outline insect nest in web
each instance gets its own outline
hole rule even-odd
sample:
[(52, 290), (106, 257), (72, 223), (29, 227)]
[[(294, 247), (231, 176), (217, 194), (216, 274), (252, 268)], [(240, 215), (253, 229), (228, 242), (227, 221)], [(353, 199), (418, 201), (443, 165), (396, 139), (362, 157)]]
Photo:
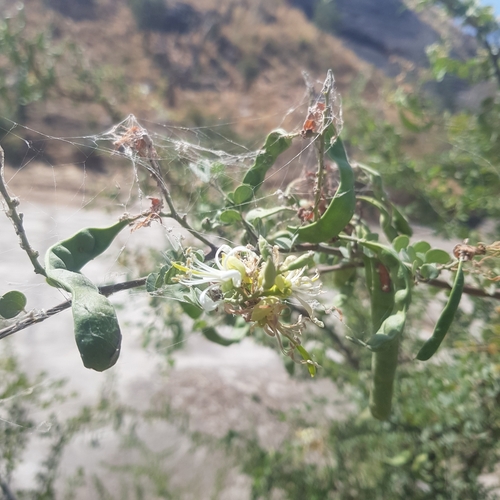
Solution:
[(153, 221), (159, 222), (162, 225), (161, 212), (163, 208), (163, 203), (160, 198), (153, 197), (149, 197), (151, 204), (150, 208), (143, 213), (144, 219), (135, 224), (131, 231), (133, 232), (143, 227), (149, 227)]
[(487, 247), (483, 243), (479, 243), (475, 246), (467, 244), (467, 240), (462, 244), (458, 244), (453, 248), (453, 254), (457, 259), (461, 259), (465, 261), (470, 261), (475, 257), (481, 255), (485, 255), (487, 251)]
[(152, 159), (156, 159), (158, 155), (154, 147), (153, 142), (146, 129), (141, 126), (132, 114), (127, 119), (114, 127), (109, 133), (114, 139), (113, 144), (116, 150), (121, 150), (128, 156), (135, 154), (142, 158)]
[(315, 92), (307, 76), (306, 81), (313, 103), (309, 106), (307, 115), (300, 133), (303, 138), (308, 138), (323, 134), (326, 129), (333, 124), (335, 129), (335, 133), (331, 140), (332, 144), (340, 134), (343, 128), (342, 105), (340, 96), (335, 86), (335, 80), (332, 71), (330, 70), (324, 82), (323, 87), (320, 93), (314, 97)]

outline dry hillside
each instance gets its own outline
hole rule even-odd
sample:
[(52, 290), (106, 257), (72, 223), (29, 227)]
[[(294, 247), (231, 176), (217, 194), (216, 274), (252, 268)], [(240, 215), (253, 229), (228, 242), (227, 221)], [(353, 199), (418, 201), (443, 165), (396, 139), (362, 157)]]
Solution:
[[(305, 93), (302, 71), (308, 71), (313, 79), (322, 79), (329, 67), (334, 70), (340, 92), (346, 95), (353, 81), (361, 74), (372, 84), (367, 86), (373, 100), (379, 99), (378, 89), (382, 89), (384, 77), (369, 64), (362, 61), (338, 38), (320, 31), (299, 9), (291, 7), (285, 0), (270, 2), (220, 1), (210, 0), (183, 2), (197, 14), (191, 26), (167, 31), (139, 30), (134, 15), (126, 2), (115, 0), (94, 0), (86, 3), (88, 9), (77, 8), (81, 1), (25, 0), (26, 28), (24, 36), (31, 38), (44, 31), (50, 38), (49, 52), (63, 52), (55, 65), (57, 85), (49, 89), (47, 99), (27, 105), (25, 124), (34, 129), (55, 135), (76, 135), (104, 129), (116, 121), (117, 116), (126, 117), (130, 112), (150, 121), (202, 125), (223, 122), (233, 122), (237, 133), (252, 138), (279, 124), (290, 107), (302, 103)], [(88, 73), (96, 75), (91, 85)], [(73, 43), (77, 49), (67, 50)], [(41, 54), (40, 66), (45, 62)]]
[[(363, 97), (383, 116), (397, 121), (397, 114), (385, 98), (385, 93), (399, 81), (398, 70), (411, 71), (423, 56), (425, 44), (436, 39), (436, 31), (409, 10), (400, 9), (390, 14), (401, 0), (383, 0), (372, 13), (366, 6), (366, 0), (338, 1), (340, 16), (332, 21), (334, 29), (320, 29), (307, 7), (315, 3), (298, 0), (185, 0), (181, 1), (159, 0), (25, 0), (23, 12), (18, 10), (20, 4), (5, 6), (4, 17), (25, 16), (25, 25), (19, 29), (20, 54), (35, 46), (27, 80), (34, 82), (49, 75), (50, 83), (37, 98), (6, 116), (28, 128), (18, 127), (2, 141), (12, 164), (24, 162), (34, 153), (38, 159), (45, 158), (51, 165), (75, 163), (98, 171), (108, 167), (98, 155), (93, 156), (61, 141), (46, 141), (34, 131), (56, 137), (71, 137), (101, 132), (133, 112), (148, 128), (163, 124), (178, 124), (191, 127), (218, 127), (219, 132), (243, 144), (258, 147), (266, 132), (279, 125), (291, 130), (300, 126), (305, 114), (308, 98), (302, 74), (305, 70), (314, 82), (322, 80), (329, 68), (333, 69), (338, 89), (344, 98), (350, 97), (357, 81), (364, 80)], [(28, 139), (34, 147), (27, 150), (25, 144), (16, 140), (15, 134)], [(147, 10), (143, 6), (156, 3), (165, 10)], [(41, 48), (34, 42), (42, 33), (46, 42)], [(13, 62), (0, 58), (0, 66), (9, 69)], [(3, 124), (5, 130), (12, 130), (8, 121)], [(379, 70), (373, 65), (380, 60)]]

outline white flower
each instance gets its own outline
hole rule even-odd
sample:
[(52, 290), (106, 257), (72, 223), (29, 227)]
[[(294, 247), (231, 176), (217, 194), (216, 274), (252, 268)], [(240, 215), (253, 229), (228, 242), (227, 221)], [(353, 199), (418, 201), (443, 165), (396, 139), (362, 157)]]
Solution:
[(281, 276), (282, 280), (277, 280), (277, 285), (289, 298), (297, 300), (307, 312), (310, 319), (319, 327), (323, 327), (325, 325), (314, 316), (314, 309), (319, 309), (320, 303), (314, 298), (323, 293), (322, 288), (318, 273), (311, 277), (303, 275), (307, 268), (305, 267), (299, 269), (285, 272)]
[(233, 287), (237, 287), (241, 286), (242, 279), (242, 275), (238, 269), (219, 269), (213, 268), (198, 260), (191, 261), (185, 266), (178, 263), (173, 263), (174, 267), (186, 273), (187, 278), (182, 278), (179, 282), (187, 286), (195, 286), (207, 283), (213, 283), (222, 284), (232, 282)]
[[(243, 282), (248, 280), (248, 273), (259, 259), (255, 253), (246, 247), (240, 246), (232, 248), (227, 245), (223, 245), (218, 250), (214, 260), (217, 267), (212, 267), (190, 256), (187, 260), (186, 265), (178, 263), (172, 263), (175, 268), (185, 273), (185, 277), (180, 277), (179, 282), (186, 286), (196, 286), (206, 284), (211, 284), (201, 294), (199, 298), (200, 304), (206, 311), (212, 311), (216, 308), (223, 298), (221, 293), (221, 300), (215, 301), (212, 297), (217, 294), (217, 291), (226, 292), (232, 289), (241, 287)], [(239, 257), (242, 253), (248, 254), (244, 261)]]
[(215, 310), (222, 301), (222, 299), (215, 301), (210, 295), (211, 292), (216, 293), (219, 288), (219, 284), (215, 284), (206, 288), (200, 295), (198, 299), (200, 304), (205, 311), (208, 312)]

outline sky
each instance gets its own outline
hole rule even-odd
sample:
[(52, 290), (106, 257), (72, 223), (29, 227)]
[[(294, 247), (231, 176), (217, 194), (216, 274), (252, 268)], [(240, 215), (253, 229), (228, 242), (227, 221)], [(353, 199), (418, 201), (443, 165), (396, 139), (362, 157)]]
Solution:
[(484, 5), (489, 5), (494, 7), (496, 16), (500, 16), (500, 0), (483, 0), (480, 2)]

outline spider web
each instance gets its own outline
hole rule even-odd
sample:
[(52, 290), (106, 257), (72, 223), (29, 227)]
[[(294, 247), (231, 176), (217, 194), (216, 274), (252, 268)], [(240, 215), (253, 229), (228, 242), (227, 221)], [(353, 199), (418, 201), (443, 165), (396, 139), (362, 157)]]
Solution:
[[(120, 141), (130, 127), (141, 127), (152, 140), (163, 177), (175, 201), (177, 210), (193, 223), (215, 215), (215, 210), (206, 201), (221, 198), (222, 189), (237, 184), (254, 161), (264, 140), (264, 135), (247, 145), (224, 132), (231, 124), (225, 123), (210, 127), (185, 127), (142, 120), (129, 116), (125, 120), (95, 134), (78, 136), (58, 137), (4, 119), (2, 144), (6, 159), (5, 179), (11, 195), (19, 198), (27, 235), (33, 247), (43, 256), (49, 246), (85, 227), (110, 225), (125, 212), (138, 213), (149, 208), (151, 198), (161, 195), (150, 175), (150, 162)], [(9, 398), (0, 399), (0, 425), (23, 429), (34, 438), (35, 451), (53, 424), (47, 413), (31, 403), (30, 397), (51, 387), (51, 379), (68, 378), (68, 391), (78, 391), (78, 400), (67, 399), (56, 408), (64, 414), (75, 414), (83, 403), (94, 401), (103, 380), (102, 375), (83, 368), (74, 341), (71, 315), (67, 311), (1, 341), (3, 355), (13, 354), (19, 359), (23, 370), (32, 378), (33, 384)], [(129, 391), (131, 380), (154, 379), (161, 361), (157, 356), (187, 342), (165, 334), (165, 325), (152, 316), (148, 295), (142, 290), (132, 290), (128, 294), (114, 295), (111, 300), (117, 307), (124, 338), (117, 374), (105, 375), (103, 379), (117, 378), (118, 391)], [(170, 219), (163, 219), (161, 223), (132, 233), (124, 231), (105, 255), (87, 265), (82, 272), (97, 284), (114, 283), (135, 277), (149, 270), (140, 268), (141, 257), (147, 260), (150, 251), (161, 252), (182, 241), (178, 230)], [(70, 297), (59, 289), (48, 287), (39, 276), (35, 276), (8, 219), (4, 216), (1, 221), (2, 240), (0, 268), (4, 284), (1, 293), (15, 288), (28, 297), (27, 310), (36, 316)], [(260, 190), (258, 202), (276, 202), (278, 194), (305, 164), (314, 161), (315, 153), (309, 141), (299, 142), (299, 146), (279, 160), (266, 179), (273, 187), (266, 192)], [(309, 96), (305, 95), (276, 126), (294, 130), (299, 128), (306, 114)], [(30, 423), (13, 418), (9, 408), (12, 399), (30, 407)], [(161, 327), (167, 340), (155, 340), (145, 351), (141, 347), (147, 332)], [(33, 477), (21, 467), (17, 481), (28, 485)], [(37, 379), (41, 371), (49, 372), (49, 378)], [(157, 307), (169, 307), (168, 300)]]

